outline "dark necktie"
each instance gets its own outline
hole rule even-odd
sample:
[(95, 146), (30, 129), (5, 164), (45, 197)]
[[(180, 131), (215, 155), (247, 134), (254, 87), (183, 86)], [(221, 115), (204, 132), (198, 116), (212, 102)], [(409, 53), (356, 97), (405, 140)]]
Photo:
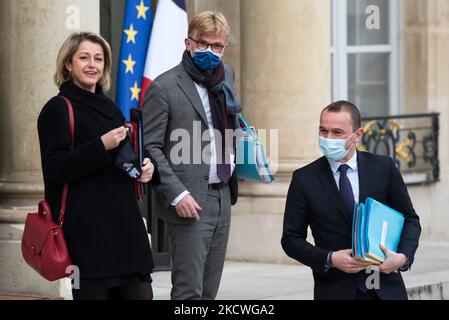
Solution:
[[(339, 188), (339, 192), (344, 208), (345, 212), (350, 216), (351, 222), (353, 218), (354, 203), (355, 204), (353, 192), (352, 187), (349, 180), (347, 176), (347, 170), (349, 169), (349, 165), (343, 164), (337, 169), (340, 171)], [(358, 277), (357, 286), (358, 290), (363, 293), (367, 293), (367, 289), (365, 283), (367, 276), (364, 270), (359, 272)]]
[[(221, 181), (225, 183), (228, 183), (229, 180), (231, 175), (231, 165), (229, 164), (224, 163), (225, 161), (225, 159), (221, 159), (223, 163), (219, 164), (217, 164), (217, 174)], [(217, 161), (219, 160), (218, 158)]]
[(354, 196), (351, 184), (347, 176), (347, 172), (350, 167), (346, 164), (342, 164), (338, 169), (340, 171), (339, 188), (339, 192), (342, 202), (345, 213), (349, 215), (351, 220), (352, 220), (355, 201), (354, 200)]
[[(217, 167), (217, 174), (221, 181), (227, 184), (231, 176), (231, 165), (225, 161), (229, 162), (229, 152), (227, 155), (226, 140), (226, 131), (229, 127), (229, 119), (223, 110), (220, 103), (220, 97), (216, 97), (211, 93), (209, 93), (210, 109), (211, 110), (212, 122), (215, 129), (219, 130), (221, 137), (221, 141), (218, 141), (218, 136), (215, 137), (216, 141)], [(211, 101), (215, 101), (215, 103), (211, 103)], [(221, 150), (217, 149), (221, 146)]]

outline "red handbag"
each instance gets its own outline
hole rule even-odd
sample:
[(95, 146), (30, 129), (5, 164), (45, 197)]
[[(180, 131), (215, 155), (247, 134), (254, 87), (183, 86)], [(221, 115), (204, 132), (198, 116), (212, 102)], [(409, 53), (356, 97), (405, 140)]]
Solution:
[[(47, 280), (52, 281), (64, 278), (70, 275), (70, 271), (68, 267), (72, 265), (72, 263), (65, 240), (62, 225), (64, 218), (66, 206), (68, 189), (68, 184), (66, 183), (63, 190), (60, 215), (57, 224), (53, 221), (50, 207), (46, 200), (40, 200), (38, 207), (38, 212), (28, 214), (26, 220), (21, 245), (22, 254), (25, 261), (35, 270)], [(74, 121), (73, 108), (69, 100), (65, 97), (61, 96), (66, 102), (68, 110), (71, 139), (71, 150), (74, 146)]]

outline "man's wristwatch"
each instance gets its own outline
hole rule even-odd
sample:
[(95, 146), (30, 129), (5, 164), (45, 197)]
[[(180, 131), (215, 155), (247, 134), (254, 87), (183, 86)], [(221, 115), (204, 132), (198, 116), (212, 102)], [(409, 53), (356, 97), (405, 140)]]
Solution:
[(326, 272), (330, 269), (334, 267), (332, 261), (332, 255), (333, 251), (330, 251), (327, 256), (325, 268), (325, 272)]

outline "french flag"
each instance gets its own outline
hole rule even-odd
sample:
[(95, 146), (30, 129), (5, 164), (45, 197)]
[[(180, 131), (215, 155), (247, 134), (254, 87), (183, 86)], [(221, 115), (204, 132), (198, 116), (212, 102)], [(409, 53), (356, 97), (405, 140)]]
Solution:
[(143, 76), (141, 96), (139, 101), (141, 107), (146, 90), (154, 79), (161, 74), (179, 64), (182, 59), (182, 55), (185, 49), (184, 40), (187, 36), (188, 28), (188, 19), (184, 0), (159, 0), (156, 11), (146, 58)]

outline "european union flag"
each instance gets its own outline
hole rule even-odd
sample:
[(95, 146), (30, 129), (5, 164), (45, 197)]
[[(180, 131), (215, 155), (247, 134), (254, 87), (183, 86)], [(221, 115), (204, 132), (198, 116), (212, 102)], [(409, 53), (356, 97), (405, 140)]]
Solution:
[(117, 79), (116, 94), (116, 101), (126, 119), (130, 120), (130, 108), (139, 108), (139, 101), (146, 56), (153, 20), (150, 0), (127, 0), (124, 20), (119, 63)]

